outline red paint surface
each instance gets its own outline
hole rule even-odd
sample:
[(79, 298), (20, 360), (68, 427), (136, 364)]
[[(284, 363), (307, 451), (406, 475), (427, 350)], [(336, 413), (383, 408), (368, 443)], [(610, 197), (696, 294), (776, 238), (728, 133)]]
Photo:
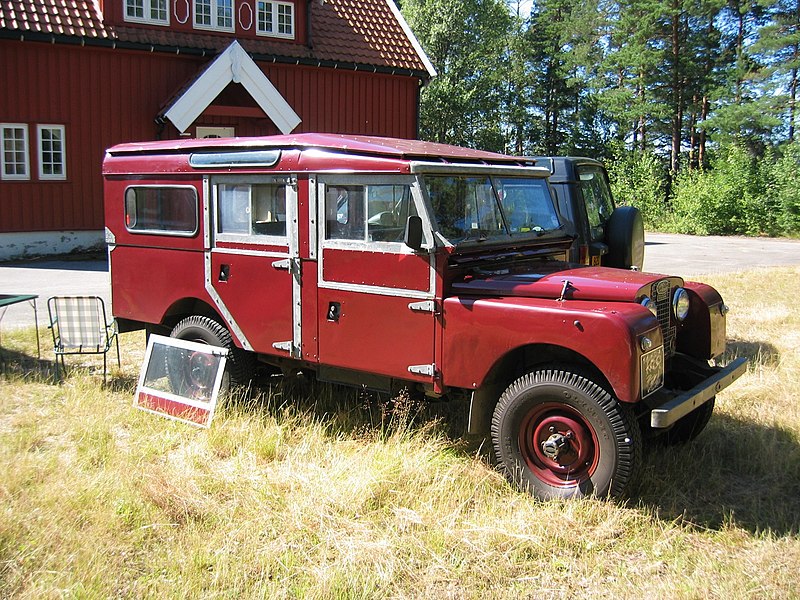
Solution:
[(382, 287), (404, 290), (430, 291), (430, 257), (423, 255), (348, 250), (336, 248), (325, 248), (323, 252), (323, 279), (327, 282), (331, 282)]
[(657, 347), (661, 339), (656, 320), (648, 310), (638, 304), (548, 300), (529, 298), (465, 298), (451, 297), (444, 300), (444, 340), (442, 369), (445, 385), (466, 388), (479, 387), (496, 362), (510, 351), (533, 344), (546, 344), (566, 348), (584, 357), (600, 369), (609, 381), (620, 400), (630, 402), (638, 399), (640, 364), (636, 335), (648, 332)]
[(169, 399), (145, 392), (140, 392), (137, 397), (137, 402), (138, 406), (160, 413), (202, 425), (207, 425), (209, 418), (210, 410), (194, 407)]

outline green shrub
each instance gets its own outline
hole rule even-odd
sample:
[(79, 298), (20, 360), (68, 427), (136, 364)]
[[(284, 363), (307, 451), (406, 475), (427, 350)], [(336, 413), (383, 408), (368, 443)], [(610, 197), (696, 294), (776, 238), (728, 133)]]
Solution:
[(676, 179), (672, 204), (675, 229), (682, 233), (705, 235), (756, 234), (763, 233), (770, 229), (770, 212), (764, 210), (764, 196), (761, 189), (758, 165), (745, 149), (734, 146), (722, 148), (718, 157), (713, 161), (708, 171), (684, 171)]
[(648, 153), (623, 151), (617, 158), (608, 164), (609, 174), (611, 182), (612, 192), (618, 204), (631, 205), (637, 207), (641, 211), (646, 229), (658, 229), (662, 228), (668, 216), (666, 201), (666, 173), (660, 160), (655, 155)]
[(768, 198), (773, 211), (777, 233), (785, 235), (795, 235), (800, 234), (800, 143), (795, 142), (784, 146), (779, 156), (762, 162), (762, 178), (765, 183), (764, 193)]

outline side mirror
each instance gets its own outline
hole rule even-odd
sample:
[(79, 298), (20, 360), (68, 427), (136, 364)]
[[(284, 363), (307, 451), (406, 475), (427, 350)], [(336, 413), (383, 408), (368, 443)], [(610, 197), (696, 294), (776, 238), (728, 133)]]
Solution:
[(415, 251), (419, 251), (422, 249), (423, 239), (423, 228), (421, 216), (416, 215), (410, 215), (407, 219), (404, 236), (404, 243), (409, 247)]

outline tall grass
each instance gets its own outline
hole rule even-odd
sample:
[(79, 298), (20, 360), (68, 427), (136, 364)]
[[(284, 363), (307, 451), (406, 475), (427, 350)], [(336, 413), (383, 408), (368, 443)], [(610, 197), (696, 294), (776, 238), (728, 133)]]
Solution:
[[(800, 317), (795, 307), (800, 268), (705, 278), (721, 290), (732, 310), (728, 323), (732, 351), (751, 358), (749, 373), (721, 395), (709, 428), (693, 443), (683, 448), (653, 451), (645, 457), (644, 476), (627, 503), (590, 500), (543, 503), (510, 488), (487, 464), (480, 450), (451, 435), (448, 423), (463, 417), (466, 406), (441, 404), (419, 410), (406, 398), (389, 405), (350, 391), (314, 384), (243, 390), (223, 401), (210, 430), (200, 430), (134, 410), (131, 406), (135, 379), (143, 349), (143, 337), (132, 333), (123, 338), (124, 369), (103, 389), (101, 375), (75, 366), (63, 384), (57, 385), (31, 361), (12, 356), (0, 381), (0, 597), (25, 598), (197, 597), (210, 598), (367, 598), (392, 597), (501, 598), (566, 596), (577, 597), (734, 598), (795, 597), (800, 586)], [(31, 355), (32, 331), (4, 333), (3, 344)]]

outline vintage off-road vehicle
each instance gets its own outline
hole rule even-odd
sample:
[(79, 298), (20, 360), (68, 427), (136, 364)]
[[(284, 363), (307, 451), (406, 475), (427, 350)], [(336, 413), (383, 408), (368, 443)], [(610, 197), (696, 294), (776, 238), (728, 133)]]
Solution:
[(551, 173), (549, 179), (554, 198), (566, 232), (574, 235), (575, 239), (569, 253), (569, 261), (576, 263), (642, 270), (644, 259), (644, 229), (640, 210), (631, 206), (615, 206), (607, 171), (601, 162), (587, 157), (563, 156), (546, 157), (537, 157), (536, 164), (547, 167)]
[(719, 369), (708, 362), (724, 352), (726, 307), (714, 288), (677, 277), (567, 263), (573, 237), (565, 234), (547, 182), (548, 170), (519, 158), (418, 141), (314, 134), (244, 139), (187, 140), (119, 145), (108, 150), (104, 163), (106, 232), (110, 258), (113, 312), (122, 331), (141, 329), (230, 348), (230, 378), (245, 381), (258, 362), (288, 370), (312, 370), (319, 379), (392, 392), (404, 387), (432, 398), (468, 398), (470, 433), (490, 434), (499, 465), (511, 481), (541, 497), (621, 494), (638, 471), (643, 435), (661, 431), (673, 443), (690, 440), (705, 426), (712, 413), (715, 395), (744, 372), (743, 359)]

